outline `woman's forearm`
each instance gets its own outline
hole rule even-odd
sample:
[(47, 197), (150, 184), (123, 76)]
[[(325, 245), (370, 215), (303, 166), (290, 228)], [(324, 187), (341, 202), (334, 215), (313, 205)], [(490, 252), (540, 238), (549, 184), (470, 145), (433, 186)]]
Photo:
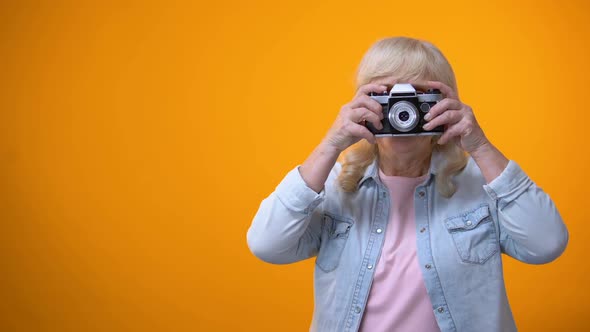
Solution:
[(568, 231), (554, 203), (548, 195), (529, 178), (516, 162), (510, 160), (504, 171), (493, 181), (483, 186), (491, 199), (495, 202), (500, 230), (500, 241), (503, 252), (523, 262), (534, 264), (541, 264), (549, 262), (559, 257), (567, 245), (569, 237)]
[(338, 157), (341, 152), (335, 148), (323, 142), (322, 141), (314, 150), (299, 168), (301, 176), (308, 186), (317, 193), (321, 192), (331, 170), (334, 166)]
[(480, 169), (485, 179), (488, 184), (490, 183), (501, 174), (508, 164), (509, 160), (494, 146), (491, 143), (487, 142), (477, 149), (470, 154)]

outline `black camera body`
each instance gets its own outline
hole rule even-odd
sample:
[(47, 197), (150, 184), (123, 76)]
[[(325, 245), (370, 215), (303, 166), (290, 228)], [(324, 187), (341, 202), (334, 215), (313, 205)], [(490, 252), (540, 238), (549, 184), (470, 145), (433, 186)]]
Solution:
[(377, 93), (370, 93), (370, 97), (381, 104), (384, 117), (382, 121), (383, 129), (378, 130), (370, 123), (366, 121), (366, 127), (376, 136), (405, 136), (428, 135), (439, 135), (443, 133), (443, 126), (439, 126), (430, 130), (425, 130), (421, 127), (427, 122), (424, 117), (436, 103), (443, 99), (441, 92), (437, 89), (430, 89), (424, 93), (416, 91), (414, 87), (410, 84), (400, 83), (402, 84), (395, 84), (389, 92)]

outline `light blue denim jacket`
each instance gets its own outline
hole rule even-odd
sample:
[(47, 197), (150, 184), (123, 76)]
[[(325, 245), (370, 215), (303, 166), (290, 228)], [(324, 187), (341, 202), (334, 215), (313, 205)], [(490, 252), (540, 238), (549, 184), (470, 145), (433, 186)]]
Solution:
[[(441, 331), (517, 331), (506, 294), (501, 257), (501, 252), (523, 262), (533, 264), (547, 263), (557, 258), (565, 249), (570, 235), (550, 197), (529, 178), (512, 159), (498, 177), (487, 185), (478, 165), (470, 158), (468, 164), (454, 179), (458, 191), (450, 198), (445, 198), (437, 193), (434, 178), (443, 161), (442, 154), (435, 152), (432, 157), (428, 177), (414, 192), (418, 260), (434, 314)], [(390, 204), (389, 190), (381, 183), (378, 174), (378, 165), (376, 161), (366, 169), (356, 193), (345, 193), (339, 189), (336, 179), (341, 168), (339, 162), (334, 166), (323, 189), (319, 194), (308, 187), (300, 175), (298, 166), (291, 170), (271, 194), (263, 200), (247, 233), (247, 243), (253, 254), (264, 261), (275, 264), (293, 263), (315, 256), (314, 287), (315, 305), (310, 331), (357, 331), (365, 308), (374, 273), (374, 267), (379, 259), (389, 218)]]

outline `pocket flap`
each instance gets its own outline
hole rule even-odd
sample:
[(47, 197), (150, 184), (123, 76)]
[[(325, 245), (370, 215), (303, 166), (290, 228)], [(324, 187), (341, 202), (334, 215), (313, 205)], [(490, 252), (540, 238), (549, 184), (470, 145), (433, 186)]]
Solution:
[(458, 216), (448, 218), (444, 221), (446, 226), (449, 231), (454, 230), (469, 230), (475, 228), (484, 219), (489, 216), (489, 208), (487, 204), (485, 204), (475, 209), (462, 214)]
[(337, 235), (345, 233), (350, 229), (351, 225), (351, 224), (344, 221), (345, 222), (340, 222), (336, 224), (334, 231), (334, 234)]
[(348, 232), (354, 222), (351, 219), (337, 216), (326, 213), (324, 217), (326, 221), (330, 237), (337, 237)]

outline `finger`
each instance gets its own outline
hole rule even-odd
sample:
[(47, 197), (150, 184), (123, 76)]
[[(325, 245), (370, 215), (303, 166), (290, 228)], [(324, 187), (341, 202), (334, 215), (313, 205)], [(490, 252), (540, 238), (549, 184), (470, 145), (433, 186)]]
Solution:
[(376, 143), (376, 139), (374, 135), (364, 126), (360, 125), (356, 123), (352, 123), (350, 126), (350, 134), (354, 136), (354, 137), (363, 138), (367, 140), (370, 144), (374, 144)]
[(352, 110), (351, 114), (349, 119), (353, 122), (360, 123), (366, 120), (372, 123), (375, 128), (379, 130), (383, 129), (383, 126), (381, 122), (381, 118), (373, 112), (365, 108), (357, 108)]
[(363, 107), (368, 109), (374, 113), (378, 116), (382, 118), (383, 116), (383, 112), (381, 104), (367, 95), (362, 95), (357, 97), (348, 105), (352, 108), (358, 108)]
[(382, 84), (367, 84), (359, 87), (355, 96), (356, 97), (360, 96), (361, 95), (367, 95), (371, 92), (378, 93), (387, 92), (387, 86)]
[(457, 94), (453, 89), (441, 82), (435, 81), (427, 81), (426, 83), (429, 88), (435, 89), (439, 89), (445, 97), (450, 98), (459, 99)]
[(440, 114), (449, 109), (454, 109), (456, 110), (461, 109), (462, 104), (459, 100), (450, 98), (446, 98), (441, 101), (435, 104), (428, 112), (425, 117), (425, 120), (429, 121), (433, 119), (439, 115)]
[(430, 130), (444, 124), (448, 125), (452, 125), (460, 121), (464, 116), (462, 112), (457, 110), (448, 110), (431, 120), (422, 127), (426, 130)]
[(428, 81), (424, 81), (420, 80), (421, 81), (415, 80), (417, 81), (412, 80), (408, 82), (410, 84), (417, 90), (421, 91), (425, 91), (429, 89), (430, 87), (428, 83)]
[(447, 143), (449, 141), (455, 137), (460, 137), (460, 135), (463, 130), (462, 125), (458, 124), (457, 124), (453, 126), (450, 126), (438, 140), (438, 144), (442, 145)]

